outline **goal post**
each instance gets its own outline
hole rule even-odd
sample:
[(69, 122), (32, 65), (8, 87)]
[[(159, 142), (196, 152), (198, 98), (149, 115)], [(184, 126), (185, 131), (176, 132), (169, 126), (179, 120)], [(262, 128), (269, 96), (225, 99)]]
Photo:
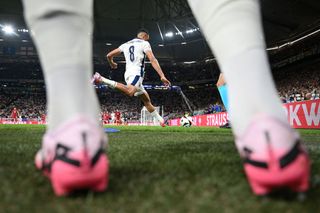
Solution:
[[(159, 123), (151, 114), (146, 108), (147, 107), (143, 107), (141, 111), (141, 119), (140, 121), (141, 125), (147, 126), (152, 125), (150, 126), (155, 125), (159, 125)], [(160, 107), (158, 106), (154, 108), (156, 109), (155, 110), (160, 114)]]

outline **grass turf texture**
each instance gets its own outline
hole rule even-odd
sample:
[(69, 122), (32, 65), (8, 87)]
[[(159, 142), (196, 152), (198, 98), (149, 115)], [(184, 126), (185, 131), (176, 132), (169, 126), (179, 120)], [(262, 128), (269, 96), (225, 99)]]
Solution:
[(27, 125), (0, 125), (0, 212), (140, 212), (261, 212), (320, 212), (320, 130), (300, 130), (300, 131), (312, 158), (312, 187), (304, 202), (299, 202), (289, 196), (277, 196), (266, 199), (256, 198), (251, 192), (244, 175), (241, 162), (234, 145), (232, 135), (230, 130), (212, 128), (190, 128), (170, 127), (166, 128), (154, 127), (114, 127), (121, 130), (121, 132), (109, 134), (109, 146), (108, 151), (111, 164), (109, 188), (105, 193), (98, 194), (90, 192), (70, 197), (55, 198), (48, 180), (35, 169), (33, 162), (34, 153), (39, 149), (42, 135), (45, 130), (45, 126)]

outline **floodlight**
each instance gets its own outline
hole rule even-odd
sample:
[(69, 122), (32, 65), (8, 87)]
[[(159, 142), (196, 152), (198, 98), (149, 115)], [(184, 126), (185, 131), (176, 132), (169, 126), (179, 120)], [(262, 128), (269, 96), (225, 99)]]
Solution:
[(173, 32), (168, 32), (164, 35), (167, 37), (173, 37), (174, 33), (173, 35)]
[(12, 26), (7, 25), (3, 27), (2, 30), (3, 32), (4, 30), (5, 34), (13, 34), (14, 32), (14, 30)]

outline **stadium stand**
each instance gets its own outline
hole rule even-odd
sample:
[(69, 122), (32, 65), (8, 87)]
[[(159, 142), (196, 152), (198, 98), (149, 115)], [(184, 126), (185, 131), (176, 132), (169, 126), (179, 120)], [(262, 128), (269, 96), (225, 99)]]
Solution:
[[(43, 78), (39, 64), (33, 62), (31, 63), (1, 63), (0, 66), (0, 95), (0, 119), (10, 119), (12, 108), (16, 107), (22, 120), (31, 119), (41, 119), (41, 115), (46, 114), (46, 101)], [(173, 66), (165, 65), (164, 70), (168, 71), (168, 76), (176, 85), (180, 85), (184, 93), (191, 101), (194, 106), (193, 114), (199, 115), (225, 111), (224, 107), (220, 104), (221, 102), (214, 84), (216, 76), (210, 71), (210, 66), (206, 64), (199, 64), (191, 66), (185, 66), (181, 65)], [(279, 95), (284, 103), (295, 102), (305, 100), (320, 99), (320, 79), (318, 67), (319, 63), (315, 63), (302, 69), (301, 67), (288, 69), (278, 70), (274, 73)], [(122, 116), (133, 122), (138, 122), (140, 118), (140, 112), (143, 104), (137, 99), (129, 98), (123, 95), (107, 89), (97, 89), (102, 110), (102, 113), (107, 112), (111, 113), (118, 110), (122, 112)], [(181, 117), (186, 112), (190, 112), (181, 95), (175, 91), (149, 91), (153, 102), (157, 106), (163, 107), (164, 115), (167, 118)], [(119, 71), (111, 71), (100, 65), (96, 65), (95, 69), (119, 81), (123, 79), (123, 73), (124, 65), (120, 65)], [(147, 72), (146, 77), (146, 84), (160, 84), (155, 72)], [(200, 79), (195, 79), (196, 75)]]

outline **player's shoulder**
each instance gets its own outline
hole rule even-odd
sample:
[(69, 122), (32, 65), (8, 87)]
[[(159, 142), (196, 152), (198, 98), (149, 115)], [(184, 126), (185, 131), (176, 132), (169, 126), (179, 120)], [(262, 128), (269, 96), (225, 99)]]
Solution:
[(148, 44), (149, 46), (149, 42), (139, 38), (135, 38), (133, 39), (129, 42), (141, 44), (143, 45)]
[(135, 39), (132, 39), (122, 44), (123, 45), (132, 45), (137, 43), (141, 43), (144, 41), (142, 40), (137, 38), (133, 38)]
[(130, 40), (125, 43), (131, 44), (134, 43), (142, 43), (144, 40), (138, 38), (134, 38)]
[(143, 43), (146, 45), (150, 46), (150, 43), (147, 41), (143, 40)]

